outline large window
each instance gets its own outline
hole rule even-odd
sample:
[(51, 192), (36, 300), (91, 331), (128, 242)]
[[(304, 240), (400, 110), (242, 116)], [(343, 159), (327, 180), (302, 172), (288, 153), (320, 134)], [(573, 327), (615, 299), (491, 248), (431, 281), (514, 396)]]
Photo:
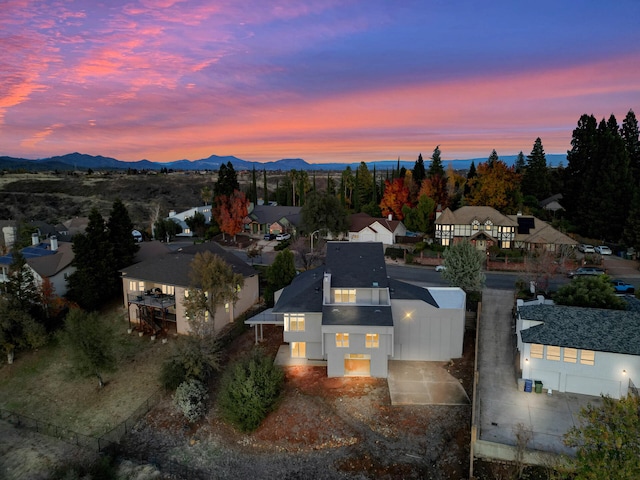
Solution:
[(365, 342), (366, 348), (379, 348), (379, 334), (366, 334), (366, 337)]
[(537, 358), (542, 359), (543, 357), (543, 350), (544, 348), (542, 344), (531, 344), (531, 346), (530, 353), (532, 358)]
[(162, 293), (168, 295), (174, 295), (175, 293), (175, 287), (172, 285), (162, 285)]
[(547, 360), (558, 361), (560, 361), (560, 347), (558, 346), (547, 346), (547, 357), (546, 355)]
[(356, 289), (335, 289), (335, 303), (356, 303)]
[(577, 349), (571, 348), (566, 348), (565, 346), (564, 350), (563, 361), (569, 363), (576, 363), (577, 361)]
[(337, 333), (336, 336), (336, 347), (343, 348), (349, 347), (349, 334), (347, 333)]
[(594, 365), (595, 361), (595, 352), (590, 350), (581, 350), (580, 361), (581, 364), (588, 365)]
[(291, 357), (294, 358), (306, 358), (306, 342), (291, 342)]
[(285, 324), (285, 331), (305, 331), (305, 318), (304, 314), (294, 313), (290, 314), (284, 314)]

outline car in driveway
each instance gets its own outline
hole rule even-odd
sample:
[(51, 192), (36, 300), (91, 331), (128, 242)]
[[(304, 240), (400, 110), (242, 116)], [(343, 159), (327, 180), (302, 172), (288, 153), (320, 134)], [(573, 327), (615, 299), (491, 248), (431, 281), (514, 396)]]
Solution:
[(619, 280), (612, 280), (613, 288), (614, 286), (615, 293), (628, 294), (634, 294), (635, 292), (635, 287), (632, 285), (626, 282)]
[(581, 276), (592, 275), (604, 275), (606, 272), (602, 268), (596, 267), (581, 267), (577, 269), (568, 273), (569, 278), (573, 278)]
[(601, 255), (612, 255), (612, 250), (607, 246), (605, 245), (601, 245), (594, 248), (595, 252)]
[(578, 250), (583, 253), (595, 253), (595, 249), (592, 245), (586, 244), (581, 244), (578, 246)]
[(276, 236), (276, 240), (278, 241), (282, 241), (287, 240), (291, 238), (291, 235), (288, 233), (281, 233)]
[(265, 239), (263, 240), (275, 240), (276, 238), (276, 234), (270, 233), (266, 233), (263, 238)]
[(438, 265), (435, 267), (435, 271), (438, 272), (442, 272), (446, 270), (446, 266), (444, 265)]

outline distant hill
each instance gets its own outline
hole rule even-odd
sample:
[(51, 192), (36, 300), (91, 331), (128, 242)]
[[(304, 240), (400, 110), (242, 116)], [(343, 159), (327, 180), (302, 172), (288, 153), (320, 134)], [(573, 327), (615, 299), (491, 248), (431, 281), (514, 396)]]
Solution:
[[(243, 160), (233, 156), (222, 156), (212, 155), (207, 158), (192, 161), (186, 159), (163, 163), (144, 160), (133, 162), (127, 162), (108, 157), (83, 154), (75, 152), (69, 154), (36, 160), (4, 156), (0, 156), (0, 169), (8, 170), (21, 169), (31, 171), (56, 170), (62, 171), (75, 170), (125, 170), (129, 169), (142, 170), (159, 170), (163, 168), (170, 170), (218, 170), (223, 163), (231, 162), (236, 170), (250, 170), (254, 168), (259, 171), (264, 169), (270, 171), (288, 171), (294, 169), (298, 170), (317, 171), (344, 170), (348, 165), (353, 169), (357, 168), (360, 163), (323, 163), (311, 164), (300, 158), (286, 159), (263, 163)], [(468, 169), (472, 161), (477, 164), (487, 161), (487, 157), (462, 160), (446, 160), (442, 161), (446, 169), (450, 162), (456, 170)], [(399, 160), (382, 160), (366, 162), (370, 170), (375, 166), (378, 171), (390, 170), (397, 167)], [(566, 155), (558, 154), (546, 154), (548, 166), (566, 165)], [(516, 159), (516, 155), (500, 157), (500, 159), (509, 165), (513, 165)], [(413, 168), (415, 160), (409, 161), (400, 161), (400, 166), (409, 169)], [(425, 159), (425, 165), (429, 165), (429, 159)]]

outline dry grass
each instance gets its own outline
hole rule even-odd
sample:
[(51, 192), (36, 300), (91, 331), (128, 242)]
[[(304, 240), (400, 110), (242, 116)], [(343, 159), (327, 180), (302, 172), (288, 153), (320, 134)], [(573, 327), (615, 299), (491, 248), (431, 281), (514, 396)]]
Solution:
[(149, 336), (141, 337), (126, 334), (127, 324), (121, 313), (109, 315), (108, 321), (114, 322), (119, 366), (116, 372), (106, 374), (104, 378), (108, 385), (99, 390), (96, 378), (85, 378), (72, 375), (72, 368), (64, 348), (56, 341), (38, 351), (18, 354), (13, 365), (4, 364), (0, 370), (0, 408), (21, 414), (87, 435), (100, 435), (126, 419), (131, 413), (160, 387), (158, 379), (160, 367), (170, 350), (170, 343), (151, 342)]

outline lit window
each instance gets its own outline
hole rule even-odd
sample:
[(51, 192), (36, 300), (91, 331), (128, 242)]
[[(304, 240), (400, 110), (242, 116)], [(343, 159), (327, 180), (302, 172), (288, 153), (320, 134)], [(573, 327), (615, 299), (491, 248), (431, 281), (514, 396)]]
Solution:
[(564, 353), (563, 358), (564, 362), (571, 363), (576, 363), (577, 361), (577, 349), (571, 348), (564, 348)]
[(171, 285), (162, 285), (162, 293), (166, 294), (167, 295), (174, 295), (175, 291), (175, 287)]
[(236, 291), (239, 293), (241, 290), (241, 286), (242, 285), (238, 284), (236, 286)]
[(186, 290), (184, 292), (184, 297), (187, 298), (189, 297), (189, 292), (190, 291)]
[(285, 324), (285, 331), (305, 331), (305, 318), (304, 314), (284, 314)]
[(543, 345), (539, 344), (531, 344), (530, 354), (532, 358), (539, 358), (539, 359), (543, 358)]
[(225, 311), (227, 313), (229, 313), (230, 309), (230, 305), (229, 303), (225, 303), (225, 307), (224, 305)]
[(349, 347), (349, 334), (347, 333), (337, 333), (336, 336), (336, 347), (343, 348)]
[(306, 358), (306, 342), (291, 342), (291, 357), (294, 358)]
[(594, 365), (595, 361), (595, 352), (590, 350), (582, 350), (581, 352), (580, 359), (580, 363), (586, 365)]
[(356, 303), (356, 289), (335, 289), (335, 303)]
[(547, 346), (547, 357), (546, 355), (547, 360), (558, 361), (560, 360), (560, 347), (558, 346)]
[(129, 284), (129, 291), (137, 291), (138, 289), (138, 282), (136, 281), (130, 281)]
[(473, 230), (478, 230), (479, 228), (479, 222), (476, 220), (475, 219), (472, 223), (472, 226)]
[(507, 240), (503, 240), (501, 243), (501, 248), (506, 249), (510, 249), (511, 247), (511, 242)]
[(492, 227), (492, 222), (488, 220), (485, 224), (485, 230), (490, 231), (491, 231)]
[(449, 246), (450, 244), (450, 239), (448, 238), (442, 238), (441, 244), (444, 246)]
[(365, 345), (366, 343), (366, 348), (379, 348), (379, 334), (366, 334)]

